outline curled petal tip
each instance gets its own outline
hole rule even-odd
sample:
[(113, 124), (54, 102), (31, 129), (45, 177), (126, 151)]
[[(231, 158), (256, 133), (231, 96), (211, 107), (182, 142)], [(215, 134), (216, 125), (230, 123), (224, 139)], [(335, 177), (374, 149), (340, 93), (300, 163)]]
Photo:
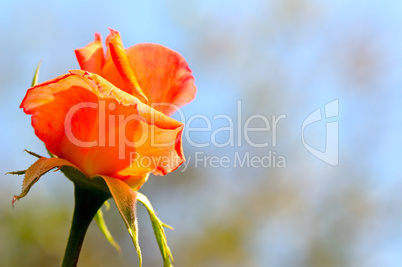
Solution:
[(108, 30), (109, 30), (111, 34), (119, 34), (119, 32), (118, 31), (111, 28), (108, 28)]
[(101, 34), (97, 32), (95, 32), (95, 36), (94, 40), (97, 41), (101, 41)]

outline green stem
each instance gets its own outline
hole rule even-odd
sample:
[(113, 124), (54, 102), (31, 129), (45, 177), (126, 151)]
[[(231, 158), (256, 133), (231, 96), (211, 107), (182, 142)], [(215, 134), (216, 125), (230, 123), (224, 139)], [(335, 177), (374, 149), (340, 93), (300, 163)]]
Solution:
[(95, 190), (92, 188), (82, 186), (78, 186), (75, 183), (75, 207), (73, 217), (72, 224), (68, 241), (63, 260), (62, 267), (74, 267), (77, 265), (79, 256), (85, 236), (88, 228), (96, 213), (103, 204), (110, 196), (101, 191)]

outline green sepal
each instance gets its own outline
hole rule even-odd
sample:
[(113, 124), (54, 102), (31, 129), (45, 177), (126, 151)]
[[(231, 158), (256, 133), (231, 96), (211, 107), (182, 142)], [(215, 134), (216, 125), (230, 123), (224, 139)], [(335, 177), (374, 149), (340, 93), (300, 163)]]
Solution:
[(171, 252), (169, 247), (168, 247), (166, 235), (164, 230), (164, 226), (170, 229), (174, 229), (172, 227), (162, 222), (157, 216), (150, 202), (147, 197), (139, 192), (137, 194), (137, 200), (141, 203), (147, 208), (152, 224), (156, 239), (162, 255), (164, 263), (164, 267), (174, 266), (173, 265), (173, 256)]
[[(39, 158), (36, 162), (29, 167), (25, 172), (25, 175), (23, 181), (22, 190), (20, 195), (15, 195), (12, 201), (12, 205), (19, 199), (27, 195), (31, 187), (39, 180), (42, 175), (55, 168), (59, 168), (55, 170), (57, 170), (63, 166), (67, 166), (77, 168), (77, 167), (68, 161), (63, 159), (57, 158), (46, 158), (29, 151), (26, 151), (30, 154)], [(23, 174), (24, 171), (19, 171), (17, 172), (11, 172), (8, 174)]]
[(99, 176), (103, 178), (107, 185), (114, 200), (119, 212), (121, 215), (129, 233), (133, 241), (133, 243), (137, 252), (140, 267), (142, 266), (142, 257), (141, 250), (139, 245), (138, 236), (138, 221), (137, 221), (135, 209), (138, 192), (133, 190), (130, 186), (121, 180), (106, 176)]
[[(106, 238), (111, 245), (116, 249), (118, 253), (121, 253), (121, 249), (119, 245), (114, 239), (107, 227), (103, 217), (103, 213), (101, 209), (101, 207), (97, 212), (94, 218), (94, 219), (97, 224), (99, 228)], [(105, 205), (110, 206), (106, 200)], [(107, 206), (106, 209), (108, 209)]]
[(38, 158), (42, 158), (43, 156), (40, 155), (33, 152), (29, 151), (25, 149), (24, 152), (28, 152), (27, 153)]
[(31, 85), (31, 87), (33, 87), (37, 84), (39, 73), (39, 71), (41, 64), (42, 61), (40, 60), (35, 71), (33, 79)]
[(110, 203), (107, 201), (105, 201), (104, 205), (106, 209), (106, 211), (109, 211), (110, 209)]
[[(18, 200), (26, 196), (32, 187), (40, 178), (42, 176), (51, 170), (57, 168), (55, 171), (60, 169), (65, 175), (68, 178), (76, 185), (81, 187), (97, 189), (107, 194), (110, 194), (109, 190), (104, 181), (99, 177), (94, 177), (91, 179), (84, 174), (74, 165), (68, 161), (63, 159), (57, 158), (48, 151), (51, 158), (47, 158), (33, 152), (27, 150), (23, 150), (33, 156), (39, 159), (26, 170), (10, 172), (5, 174), (21, 175), (25, 175), (23, 182), (21, 194), (13, 196), (12, 205)], [(99, 209), (95, 217), (94, 218), (101, 231), (112, 246), (120, 253), (121, 251), (120, 247), (115, 241), (109, 231), (103, 219), (102, 211)], [(107, 201), (105, 203), (107, 209), (111, 208)]]
[(26, 172), (26, 170), (21, 170), (23, 171), (18, 171), (8, 172), (5, 174), (18, 175), (24, 175)]

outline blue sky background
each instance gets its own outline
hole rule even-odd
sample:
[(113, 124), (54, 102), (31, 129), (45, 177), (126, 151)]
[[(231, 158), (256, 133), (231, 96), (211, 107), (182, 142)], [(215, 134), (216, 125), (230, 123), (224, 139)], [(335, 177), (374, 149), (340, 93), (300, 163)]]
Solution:
[[(217, 264), (223, 266), (259, 266), (399, 266), (402, 262), (401, 171), (402, 91), (402, 4), (398, 1), (319, 1), (288, 0), (284, 1), (219, 1), (153, 1), (70, 1), (48, 3), (44, 1), (1, 1), (0, 6), (0, 100), (2, 112), (0, 118), (0, 173), (27, 168), (34, 160), (22, 150), (26, 149), (45, 155), (45, 147), (35, 136), (28, 117), (18, 108), (29, 86), (38, 61), (42, 60), (39, 81), (45, 81), (78, 67), (73, 50), (92, 41), (95, 32), (100, 32), (105, 39), (109, 27), (118, 30), (126, 47), (141, 42), (160, 43), (181, 53), (193, 71), (198, 89), (197, 99), (183, 109), (185, 116), (204, 115), (212, 120), (212, 131), (228, 124), (212, 118), (220, 113), (236, 118), (238, 101), (242, 102), (243, 120), (256, 113), (268, 117), (284, 114), (286, 118), (279, 125), (277, 146), (259, 150), (246, 145), (221, 148), (212, 147), (194, 148), (184, 139), (185, 153), (191, 167), (183, 172), (179, 170), (165, 177), (153, 177), (143, 188), (163, 220), (175, 227), (168, 235), (178, 266)], [(42, 220), (23, 216), (39, 208), (44, 212), (33, 213), (46, 220), (49, 213), (63, 207), (66, 220), (51, 221), (50, 225), (66, 236), (71, 213), (73, 185), (58, 173), (49, 173), (12, 210), (10, 203), (13, 195), (19, 193), (22, 177), (4, 176), (0, 181), (0, 255), (7, 263), (25, 267), (19, 253), (11, 253), (14, 246), (26, 251), (41, 242), (41, 229), (33, 224)], [(335, 99), (339, 102), (339, 166), (333, 167), (312, 156), (303, 146), (301, 139), (301, 123), (310, 113)], [(286, 168), (196, 168), (191, 162), (196, 152), (233, 158), (235, 152), (264, 156), (270, 151), (286, 158)], [(106, 244), (101, 248), (121, 266), (130, 266), (136, 259), (123, 225), (111, 225), (124, 249), (122, 256), (117, 255), (93, 228), (85, 244)], [(160, 266), (161, 262), (144, 212), (139, 212), (146, 266)], [(324, 150), (325, 124), (317, 122), (307, 130), (306, 139), (311, 146)], [(45, 249), (44, 258), (61, 257), (64, 248), (62, 243), (57, 250)], [(211, 139), (211, 132), (191, 134), (193, 139), (204, 143)], [(82, 261), (88, 266), (98, 266), (95, 257), (82, 255)], [(28, 225), (37, 235), (27, 241), (22, 229)], [(265, 142), (271, 137), (265, 133), (253, 134), (253, 140)], [(107, 216), (106, 221), (121, 220), (115, 210)], [(205, 127), (204, 121), (195, 120), (190, 127)], [(55, 236), (48, 239), (60, 243), (66, 239)], [(228, 135), (224, 133), (218, 137), (221, 142), (227, 141)], [(87, 255), (93, 255), (96, 249), (87, 248)], [(208, 240), (218, 245), (209, 249)], [(254, 127), (263, 127), (256, 121)], [(215, 240), (212, 236), (223, 237)]]

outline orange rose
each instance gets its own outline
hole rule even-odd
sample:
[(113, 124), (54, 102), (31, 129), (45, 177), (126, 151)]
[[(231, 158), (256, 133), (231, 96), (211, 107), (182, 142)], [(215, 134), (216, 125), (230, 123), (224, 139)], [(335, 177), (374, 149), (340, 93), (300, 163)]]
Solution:
[(181, 136), (183, 129), (183, 124), (169, 117), (178, 108), (188, 103), (195, 97), (196, 89), (191, 71), (183, 57), (176, 52), (157, 44), (138, 44), (124, 50), (119, 33), (111, 29), (106, 41), (107, 50), (105, 55), (102, 45), (100, 35), (95, 34), (95, 40), (85, 47), (76, 50), (77, 59), (82, 70), (75, 70), (29, 89), (21, 105), (25, 113), (32, 115), (32, 124), (36, 134), (46, 145), (47, 149), (56, 156), (70, 161), (88, 176), (103, 175), (123, 180), (134, 189), (138, 189), (146, 180), (151, 172), (158, 175), (164, 175), (178, 168), (184, 161)]

